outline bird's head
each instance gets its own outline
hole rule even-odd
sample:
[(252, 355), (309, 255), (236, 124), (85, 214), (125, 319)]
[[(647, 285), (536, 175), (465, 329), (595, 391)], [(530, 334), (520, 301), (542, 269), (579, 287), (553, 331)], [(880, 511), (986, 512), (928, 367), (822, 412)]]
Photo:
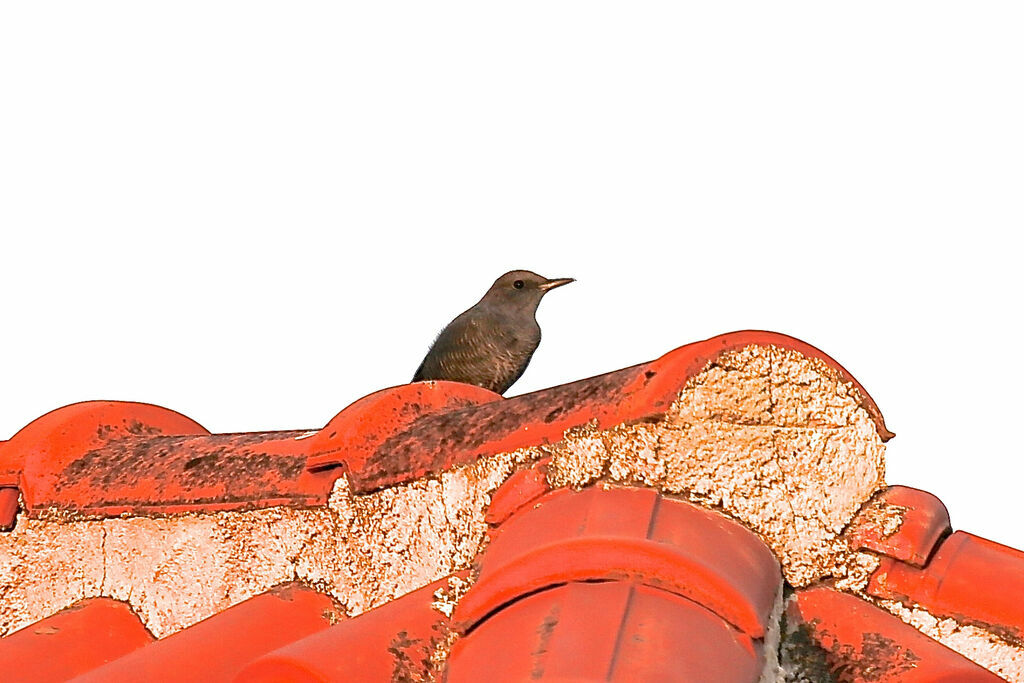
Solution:
[(573, 278), (559, 278), (549, 279), (527, 270), (515, 270), (504, 274), (497, 279), (485, 295), (483, 301), (493, 302), (508, 308), (535, 311), (539, 304), (542, 297), (550, 290), (575, 281)]

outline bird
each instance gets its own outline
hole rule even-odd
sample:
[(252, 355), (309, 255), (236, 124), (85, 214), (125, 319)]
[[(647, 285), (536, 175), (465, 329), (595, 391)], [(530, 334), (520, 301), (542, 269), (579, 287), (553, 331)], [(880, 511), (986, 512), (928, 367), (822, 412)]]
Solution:
[(513, 270), (500, 276), (477, 303), (454, 319), (437, 337), (413, 377), (413, 382), (432, 380), (445, 380), (477, 385), (502, 395), (521, 377), (540, 343), (541, 331), (535, 315), (542, 298), (550, 290), (574, 282), (574, 278), (546, 278), (528, 270)]

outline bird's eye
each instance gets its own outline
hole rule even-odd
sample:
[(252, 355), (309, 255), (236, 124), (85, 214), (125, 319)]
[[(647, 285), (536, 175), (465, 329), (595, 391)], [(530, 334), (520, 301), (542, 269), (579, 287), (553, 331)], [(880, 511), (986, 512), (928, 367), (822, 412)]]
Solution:
[(523, 285), (525, 284), (523, 280), (515, 280), (513, 284), (513, 287), (517, 289), (521, 289), (525, 286)]

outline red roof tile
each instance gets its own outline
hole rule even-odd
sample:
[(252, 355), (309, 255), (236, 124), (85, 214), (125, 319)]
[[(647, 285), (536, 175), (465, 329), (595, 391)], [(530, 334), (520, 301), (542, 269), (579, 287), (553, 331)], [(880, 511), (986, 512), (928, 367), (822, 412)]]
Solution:
[[(148, 404), (102, 401), (75, 404), (51, 412), (22, 429), (0, 449), (0, 486), (20, 487), (29, 515), (53, 508), (94, 515), (163, 513), (241, 509), (279, 505), (299, 506), (325, 504), (334, 482), (345, 470), (328, 471), (308, 467), (311, 448), (322, 459), (340, 451), (355, 465), (361, 452), (410, 421), (433, 410), (458, 408), (501, 397), (476, 387), (446, 381), (397, 387), (379, 392), (360, 400), (339, 414), (322, 430), (212, 435), (195, 422), (175, 412)], [(12, 526), (10, 493), (0, 494), (0, 529)], [(143, 469), (134, 465), (140, 461), (148, 464)]]
[(114, 681), (230, 681), (243, 667), (262, 654), (327, 628), (341, 617), (341, 612), (329, 597), (297, 584), (286, 584), (234, 606), (193, 626), (133, 652), (104, 666), (92, 670), (75, 679), (75, 683), (98, 683)]
[(762, 637), (781, 581), (777, 559), (757, 537), (727, 517), (684, 502), (665, 498), (650, 489), (612, 488), (607, 490), (592, 488), (579, 492), (560, 490), (549, 493), (499, 527), (481, 561), (480, 573), (473, 590), (461, 600), (454, 616), (461, 629), (469, 629), (496, 609), (524, 595), (564, 582), (628, 578), (673, 592), (698, 602), (753, 638)]
[[(685, 672), (700, 680), (716, 671), (717, 680), (754, 681), (765, 664), (762, 641), (781, 580), (776, 559), (754, 535), (726, 517), (645, 489), (596, 488), (578, 492), (558, 490), (517, 509), (499, 528), (482, 553), (480, 577), (459, 602), (455, 612), (466, 635), (456, 641), (447, 665), (447, 680), (522, 680), (532, 678), (589, 680), (592, 675), (613, 680), (652, 680)], [(262, 657), (238, 674), (238, 681), (289, 680), (299, 681), (418, 680), (426, 676), (433, 653), (443, 650), (449, 638), (449, 619), (432, 605), (437, 591), (450, 585), (447, 578)], [(578, 538), (566, 529), (609, 546), (613, 553), (568, 552), (556, 559), (567, 571), (552, 571), (548, 562), (533, 562), (530, 551), (569, 545)], [(668, 560), (651, 561), (662, 553)], [(699, 603), (676, 593), (694, 596)]]
[(50, 681), (64, 681), (142, 647), (154, 639), (126, 604), (106, 598), (94, 598), (82, 601), (60, 612), (0, 639), (0, 678), (7, 682), (28, 681), (43, 683)]
[(874, 596), (922, 606), (933, 615), (953, 617), (959, 622), (976, 625), (1019, 642), (1024, 641), (1024, 552), (1008, 547), (959, 530), (944, 541), (924, 568), (919, 568), (894, 560), (885, 560), (871, 578), (866, 592)]
[[(754, 533), (727, 516), (645, 488), (595, 486), (550, 491), (544, 460), (512, 475), (491, 496), (485, 520), (493, 527), (475, 562), (476, 580), (464, 595), (458, 590), (451, 621), (435, 601), (435, 592), (450, 585), (446, 578), (331, 627), (339, 612), (328, 596), (294, 584), (262, 594), (143, 648), (150, 636), (126, 606), (106, 599), (89, 600), (0, 640), (0, 671), (28, 671), (32, 663), (60, 678), (82, 674), (82, 680), (381, 680), (426, 677), (434, 657), (445, 663), (448, 680), (598, 679), (619, 680), (757, 680), (770, 661), (765, 642), (777, 627), (774, 610), (782, 583), (778, 560)], [(182, 415), (151, 405), (109, 402), (80, 403), (48, 414), (0, 445), (0, 528), (13, 524), (20, 490), (29, 517), (52, 507), (99, 516), (295, 506), (325, 506), (337, 476), (346, 475), (352, 492), (364, 494), (496, 454), (562, 440), (567, 429), (589, 423), (603, 429), (662, 416), (687, 382), (723, 353), (753, 344), (782, 346), (826, 363), (855, 385), (882, 441), (891, 436), (871, 398), (839, 365), (816, 349), (784, 335), (748, 330), (679, 348), (653, 362), (511, 399), (474, 387), (444, 382), (404, 385), (372, 394), (344, 409), (322, 430), (213, 435)], [(1024, 627), (1024, 554), (961, 532), (950, 536), (947, 511), (934, 496), (904, 487), (890, 487), (865, 508), (844, 534), (852, 547), (884, 556), (867, 590), (872, 594), (920, 604), (934, 613), (981, 626), (1018, 644)], [(822, 647), (842, 680), (991, 680), (993, 676), (867, 601), (824, 588), (799, 591), (789, 609), (790, 621)], [(102, 591), (107, 580), (105, 549), (94, 581)], [(363, 605), (389, 594), (372, 588)]]
[(447, 579), (431, 584), (354, 618), (285, 646), (258, 659), (240, 672), (235, 681), (252, 683), (286, 681), (302, 682), (349, 681), (423, 680), (434, 648), (444, 639), (447, 628), (447, 617), (431, 607), (435, 592), (448, 585)]
[(526, 596), (498, 612), (453, 645), (447, 665), (448, 683), (479, 681), (670, 681), (757, 682), (763, 667), (762, 645), (736, 630), (708, 609), (669, 592), (624, 581), (597, 583), (570, 583)]
[(892, 615), (857, 597), (825, 588), (797, 591), (787, 610), (788, 628), (803, 628), (805, 633), (825, 651), (826, 665), (832, 674), (844, 681), (886, 683), (934, 683), (942, 681), (949, 683), (997, 683), (1000, 678), (906, 624)]
[[(879, 493), (849, 525), (846, 534), (852, 548), (860, 550), (870, 550), (919, 567), (925, 564), (939, 541), (951, 532), (949, 516), (945, 506), (932, 494), (905, 486), (891, 486)], [(886, 528), (885, 508), (895, 508), (900, 520), (895, 529)]]
[[(871, 398), (842, 367), (822, 352), (794, 338), (770, 332), (748, 331), (724, 335), (682, 347), (649, 363), (506, 400), (481, 388), (449, 382), (431, 382), (400, 386), (372, 394), (346, 408), (321, 430), (222, 435), (211, 435), (193, 420), (169, 410), (146, 404), (100, 401), (77, 404), (53, 411), (31, 423), (0, 448), (0, 487), (19, 486), (30, 516), (50, 507), (90, 514), (159, 513), (325, 503), (335, 478), (345, 473), (354, 492), (367, 492), (476, 460), (482, 456), (560, 440), (566, 429), (593, 422), (602, 427), (663, 414), (685, 382), (723, 353), (754, 344), (783, 346), (825, 362), (858, 387), (864, 409), (873, 417), (882, 439), (891, 436)], [(126, 466), (141, 460), (147, 461), (147, 468)], [(5, 494), (5, 510), (10, 508), (9, 494)]]
[(33, 474), (43, 479), (54, 477), (67, 463), (116, 439), (149, 436), (210, 434), (201, 425), (178, 413), (155, 405), (114, 401), (90, 401), (64, 406), (38, 418), (22, 429), (0, 447), (0, 485), (17, 485), (23, 472)]
[(549, 490), (546, 478), (547, 474), (547, 466), (550, 461), (550, 457), (537, 462), (534, 466), (514, 473), (491, 495), (491, 501), (486, 514), (486, 520), (489, 524), (497, 525), (507, 520), (514, 513), (522, 507), (538, 498)]
[(0, 531), (8, 531), (14, 527), (19, 504), (19, 491), (17, 487), (10, 486), (0, 487)]
[[(648, 489), (613, 488), (553, 492), (516, 511), (499, 529), (483, 553), (479, 578), (455, 610), (467, 634), (455, 643), (449, 663), (448, 680), (479, 680), (483, 671), (496, 680), (519, 680), (541, 671), (548, 680), (611, 671), (613, 680), (636, 680), (673, 671), (721, 672), (724, 680), (755, 681), (764, 664), (761, 642), (773, 601), (781, 583), (777, 562), (759, 540), (733, 521), (687, 503), (665, 499)], [(241, 672), (237, 680), (384, 680), (400, 674), (416, 678), (426, 672), (430, 656), (448, 639), (449, 619), (431, 606), (436, 591), (449, 585), (446, 579), (266, 655)], [(570, 570), (552, 585), (546, 563), (519, 563), (523, 543), (544, 549), (569, 540), (559, 529), (579, 529), (579, 534), (617, 544), (617, 561), (591, 563), (592, 555), (571, 552), (560, 559)], [(635, 535), (656, 549), (687, 556), (683, 562), (652, 563), (628, 544)], [(526, 577), (531, 570), (539, 571), (543, 579), (504, 585), (502, 577)], [(531, 638), (544, 637), (546, 656), (538, 660)], [(551, 609), (561, 612), (556, 625), (544, 621)], [(706, 607), (672, 592), (695, 595)], [(561, 650), (578, 654), (562, 662)], [(495, 659), (502, 661), (501, 673), (492, 670)], [(666, 591), (643, 583), (668, 586)], [(745, 626), (738, 631), (730, 619)]]
[[(354, 477), (371, 479), (374, 483), (364, 485), (359, 488), (378, 488), (391, 482), (384, 478), (374, 479), (372, 460), (374, 453), (389, 439), (426, 415), (456, 411), (473, 406), (503, 401), (502, 395), (477, 386), (445, 381), (431, 381), (398, 386), (373, 393), (355, 402), (336, 415), (310, 442), (308, 468), (315, 469), (342, 466)], [(417, 471), (415, 461), (404, 462), (400, 460), (388, 472), (399, 472), (411, 478), (422, 476), (427, 471)]]
[[(819, 350), (790, 336), (760, 331), (743, 331), (720, 336), (678, 348), (654, 361), (580, 381), (500, 401), (495, 400), (460, 409), (431, 412), (417, 418), (384, 439), (377, 435), (364, 447), (360, 447), (347, 471), (353, 491), (364, 492), (476, 460), (484, 456), (559, 441), (567, 429), (592, 422), (601, 428), (663, 414), (687, 381), (724, 353), (752, 345), (779, 345), (824, 362), (859, 389), (861, 404), (874, 421), (882, 440), (892, 437), (871, 397), (841, 365)], [(310, 466), (340, 465), (348, 459), (340, 457), (333, 445), (328, 457), (312, 448)]]

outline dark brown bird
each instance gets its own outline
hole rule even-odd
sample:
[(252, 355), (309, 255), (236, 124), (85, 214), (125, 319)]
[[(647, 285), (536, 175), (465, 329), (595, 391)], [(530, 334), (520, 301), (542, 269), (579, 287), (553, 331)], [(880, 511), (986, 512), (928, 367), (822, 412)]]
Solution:
[(547, 279), (528, 270), (510, 271), (498, 278), (479, 302), (453, 320), (437, 337), (412, 380), (447, 380), (477, 385), (501, 394), (508, 390), (522, 375), (541, 341), (541, 332), (535, 314), (543, 296), (552, 289), (573, 282), (572, 278)]

